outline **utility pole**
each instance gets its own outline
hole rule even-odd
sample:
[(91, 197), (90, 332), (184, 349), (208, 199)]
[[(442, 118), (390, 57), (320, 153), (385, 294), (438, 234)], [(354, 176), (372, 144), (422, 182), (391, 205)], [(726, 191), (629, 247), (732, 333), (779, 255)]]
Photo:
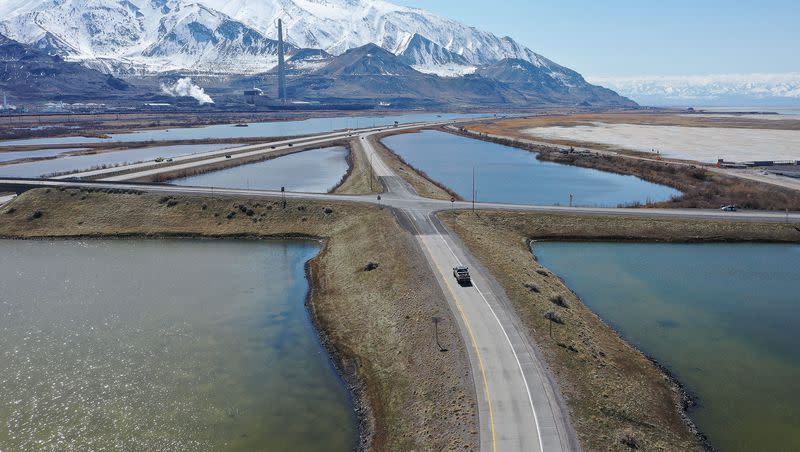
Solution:
[(448, 350), (443, 346), (441, 344), (439, 340), (438, 333), (438, 325), (442, 320), (441, 318), (437, 317), (433, 317), (432, 320), (434, 325), (435, 331), (435, 340), (440, 352), (447, 352)]
[(475, 168), (473, 165), (472, 184), (472, 207), (473, 213), (475, 210), (475, 199), (476, 195), (475, 180)]
[[(370, 176), (370, 191), (372, 192), (374, 191), (373, 186), (374, 173), (373, 160), (373, 154), (369, 155)], [(361, 147), (364, 148), (364, 146)]]

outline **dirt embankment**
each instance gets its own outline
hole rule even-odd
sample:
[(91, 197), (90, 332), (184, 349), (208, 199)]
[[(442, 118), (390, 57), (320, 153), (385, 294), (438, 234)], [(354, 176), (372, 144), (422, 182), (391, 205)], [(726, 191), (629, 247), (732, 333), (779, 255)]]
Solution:
[[(610, 327), (585, 306), (563, 281), (536, 261), (529, 248), (529, 241), (536, 239), (565, 240), (624, 240), (685, 242), (756, 241), (800, 242), (800, 232), (791, 225), (696, 221), (655, 220), (605, 217), (581, 217), (524, 213), (455, 211), (439, 213), (442, 219), (494, 275), (505, 291), (530, 335), (538, 345), (555, 376), (568, 403), (574, 424), (585, 450), (630, 450), (623, 442), (633, 441), (640, 450), (700, 450), (705, 447), (702, 438), (696, 434), (683, 409), (691, 402), (681, 388), (642, 353), (629, 345)], [(555, 312), (564, 321), (563, 325), (553, 325), (553, 339), (549, 335), (548, 312)]]
[[(449, 188), (427, 176), (424, 172), (411, 166), (398, 155), (390, 150), (381, 140), (390, 135), (398, 135), (398, 133), (387, 132), (389, 133), (372, 136), (368, 138), (376, 151), (381, 156), (385, 163), (410, 184), (416, 191), (421, 196), (434, 199), (445, 200), (449, 200), (454, 197), (457, 200), (462, 200), (460, 196)], [(401, 132), (401, 134), (418, 132), (418, 130), (409, 130)]]
[[(716, 209), (724, 205), (734, 204), (746, 209), (800, 211), (800, 196), (796, 190), (722, 174), (710, 171), (700, 165), (636, 158), (623, 155), (564, 153), (559, 149), (552, 147), (527, 143), (514, 138), (503, 139), (484, 135), (480, 136), (464, 132), (458, 133), (450, 129), (441, 129), (447, 132), (530, 151), (536, 153), (539, 160), (547, 161), (600, 170), (625, 175), (632, 175), (651, 182), (672, 187), (683, 192), (682, 196), (667, 201), (648, 204), (647, 207), (688, 208), (709, 208)], [(483, 128), (470, 128), (470, 130), (483, 131)]]
[(348, 142), (347, 146), (349, 150), (347, 159), (348, 163), (348, 172), (343, 178), (342, 182), (332, 192), (345, 195), (362, 195), (382, 193), (384, 188), (375, 177), (371, 166), (368, 161), (360, 139), (357, 137)]
[[(159, 237), (188, 236), (216, 238), (254, 237), (259, 238), (282, 237), (316, 238), (324, 241), (323, 251), (308, 265), (312, 288), (308, 307), (338, 366), (359, 401), (359, 411), (367, 450), (477, 450), (478, 428), (474, 389), (464, 346), (452, 315), (412, 237), (397, 224), (390, 210), (365, 205), (290, 200), (285, 210), (279, 199), (218, 197), (162, 196), (151, 194), (49, 189), (37, 189), (24, 194), (0, 210), (0, 236), (19, 238), (48, 237)], [(449, 351), (443, 354), (436, 345), (432, 317), (447, 319), (439, 324), (440, 340), (446, 343)], [(374, 270), (366, 271), (368, 262), (379, 264)]]

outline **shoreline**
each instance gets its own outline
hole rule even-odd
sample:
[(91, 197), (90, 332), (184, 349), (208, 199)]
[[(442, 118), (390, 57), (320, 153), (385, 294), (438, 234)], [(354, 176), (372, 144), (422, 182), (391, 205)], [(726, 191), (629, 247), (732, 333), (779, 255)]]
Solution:
[[(418, 264), (416, 254), (407, 252), (413, 238), (406, 237), (389, 210), (349, 203), (290, 200), (288, 210), (280, 209), (280, 199), (249, 199), (245, 197), (208, 198), (193, 196), (170, 196), (174, 204), (160, 202), (158, 195), (41, 189), (25, 193), (11, 206), (0, 209), (0, 236), (15, 239), (131, 239), (187, 238), (200, 239), (312, 240), (324, 243), (319, 253), (305, 264), (309, 287), (305, 302), (310, 321), (337, 374), (344, 382), (353, 403), (353, 418), (357, 423), (357, 444), (360, 450), (419, 450), (430, 444), (442, 449), (477, 447), (477, 413), (470, 404), (475, 397), (464, 346), (443, 301), (426, 285), (420, 290), (419, 283), (430, 278)], [(439, 329), (440, 336), (451, 344), (449, 354), (429, 347), (430, 314), (445, 318)], [(240, 213), (226, 220), (232, 202), (256, 211), (253, 217)], [(378, 270), (369, 272), (362, 269), (368, 258), (380, 263)], [(392, 239), (377, 244), (368, 237), (375, 232)], [(36, 208), (44, 213), (39, 217), (30, 216)]]
[[(699, 405), (701, 399), (699, 395), (690, 390), (672, 371), (669, 367), (658, 360), (653, 356), (630, 342), (628, 338), (615, 326), (590, 309), (594, 314), (626, 344), (643, 355), (657, 368), (670, 383), (678, 398), (675, 408), (679, 411), (685, 424), (698, 438), (706, 451), (712, 452), (717, 450), (700, 428), (689, 415), (690, 410)], [(610, 240), (606, 239), (590, 240), (572, 239), (568, 238), (560, 239), (537, 238), (528, 240), (528, 247), (531, 251), (532, 258), (538, 262), (538, 258), (533, 249), (532, 244), (539, 242), (560, 242), (615, 243), (648, 243), (644, 241), (635, 239), (627, 240)], [(562, 277), (553, 272), (548, 268), (543, 266), (561, 281), (564, 286), (571, 291), (580, 302), (585, 305), (582, 298), (572, 289)], [(731, 243), (733, 242), (700, 241), (694, 242), (651, 242), (654, 243)], [(744, 241), (742, 243), (753, 243)]]
[(640, 157), (596, 151), (585, 154), (572, 153), (564, 154), (557, 147), (523, 142), (512, 136), (489, 136), (482, 132), (466, 128), (462, 131), (444, 127), (436, 129), (450, 134), (506, 146), (535, 154), (538, 160), (637, 177), (645, 181), (673, 188), (681, 192), (683, 196), (665, 201), (634, 206), (638, 208), (658, 207), (673, 208), (718, 208), (724, 205), (739, 205), (744, 208), (756, 210), (785, 210), (800, 211), (800, 196), (797, 190), (742, 178), (711, 170), (701, 164), (667, 160), (659, 161)]
[[(440, 218), (494, 275), (511, 300), (515, 311), (541, 349), (566, 398), (582, 444), (588, 449), (606, 449), (614, 447), (613, 437), (602, 439), (609, 433), (635, 438), (643, 449), (715, 450), (713, 445), (690, 417), (691, 409), (702, 400), (680, 381), (667, 366), (632, 344), (613, 326), (588, 307), (563, 279), (539, 263), (530, 244), (543, 241), (694, 243), (800, 243), (800, 234), (792, 225), (681, 221), (569, 216), (565, 215), (494, 211), (483, 211), (473, 215), (470, 211), (439, 212)], [(557, 339), (549, 339), (547, 322), (542, 315), (547, 311), (556, 312), (566, 323), (557, 327)], [(564, 308), (552, 301), (554, 297), (563, 295), (568, 307)], [(606, 427), (599, 430), (597, 422)]]

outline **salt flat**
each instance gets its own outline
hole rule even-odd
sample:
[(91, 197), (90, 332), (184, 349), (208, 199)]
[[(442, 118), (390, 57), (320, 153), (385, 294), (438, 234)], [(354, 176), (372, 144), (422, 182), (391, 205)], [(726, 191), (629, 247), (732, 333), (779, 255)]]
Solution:
[(776, 160), (800, 160), (800, 131), (792, 130), (741, 129), (737, 128), (708, 128), (652, 125), (613, 124), (595, 122), (591, 125), (569, 127), (557, 126), (526, 129), (525, 133), (538, 138), (576, 141), (609, 145), (631, 150), (648, 152), (654, 149), (658, 151), (665, 157), (710, 162), (716, 162), (719, 157), (729, 161)]

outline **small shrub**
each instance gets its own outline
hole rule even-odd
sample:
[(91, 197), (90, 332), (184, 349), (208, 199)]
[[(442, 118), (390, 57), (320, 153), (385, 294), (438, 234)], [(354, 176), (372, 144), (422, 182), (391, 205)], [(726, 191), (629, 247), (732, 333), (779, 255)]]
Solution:
[(205, 211), (205, 209), (206, 211), (208, 207), (207, 204), (205, 204), (205, 203), (201, 205), (201, 210)]
[(333, 213), (333, 209), (329, 207), (326, 207), (324, 210), (325, 214), (331, 214)]
[(168, 203), (171, 199), (171, 197), (167, 196), (163, 196), (165, 197), (160, 198), (158, 202), (160, 204), (164, 204)]
[(172, 199), (168, 201), (166, 205), (168, 207), (173, 207), (180, 203), (176, 200)]
[(375, 270), (379, 267), (380, 264), (375, 262), (368, 262), (364, 268), (364, 271), (369, 272)]
[(534, 293), (540, 293), (540, 289), (535, 285), (530, 283), (527, 283), (523, 285), (530, 291)]
[(639, 449), (639, 445), (637, 440), (630, 434), (625, 434), (620, 440), (621, 443), (629, 448), (633, 450), (637, 450)]
[(545, 277), (548, 277), (549, 275), (550, 274), (546, 271), (542, 269), (539, 269), (535, 271), (537, 272), (537, 273)]
[(5, 211), (5, 214), (10, 215), (15, 213), (17, 209), (12, 207)]
[(552, 297), (550, 299), (551, 302), (556, 305), (564, 308), (568, 308), (568, 306), (563, 296), (559, 294)]
[(565, 323), (563, 319), (557, 314), (554, 312), (548, 312), (543, 316), (547, 319), (558, 324), (564, 325), (563, 324)]
[(298, 206), (298, 211), (305, 211), (306, 209), (306, 207), (304, 206)]
[(236, 214), (237, 213), (233, 211), (229, 213), (226, 218), (229, 220), (235, 218)]
[(245, 214), (250, 217), (254, 216), (255, 213), (254, 210), (250, 209), (246, 209)]
[(41, 210), (37, 210), (35, 211), (34, 211), (30, 218), (31, 219), (33, 220), (41, 218), (43, 216), (43, 212)]

